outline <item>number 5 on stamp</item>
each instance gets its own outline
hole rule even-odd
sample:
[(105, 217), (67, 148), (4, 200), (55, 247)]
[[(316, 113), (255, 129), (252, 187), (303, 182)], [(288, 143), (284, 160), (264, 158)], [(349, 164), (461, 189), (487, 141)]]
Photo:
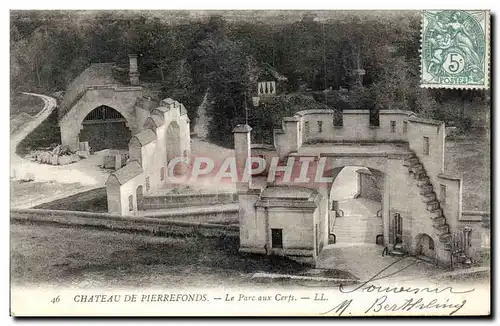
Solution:
[(431, 88), (470, 88), (485, 89), (489, 88), (490, 44), (489, 22), (490, 18), (490, 11), (438, 10), (423, 10), (423, 16), (421, 42), (421, 86)]

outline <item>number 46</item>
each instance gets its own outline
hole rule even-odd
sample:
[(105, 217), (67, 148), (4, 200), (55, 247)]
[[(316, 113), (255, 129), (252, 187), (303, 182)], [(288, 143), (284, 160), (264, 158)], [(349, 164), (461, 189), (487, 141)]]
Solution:
[(51, 303), (55, 304), (53, 303), (56, 303), (60, 302), (60, 297), (58, 294), (58, 296), (52, 299), (51, 302)]

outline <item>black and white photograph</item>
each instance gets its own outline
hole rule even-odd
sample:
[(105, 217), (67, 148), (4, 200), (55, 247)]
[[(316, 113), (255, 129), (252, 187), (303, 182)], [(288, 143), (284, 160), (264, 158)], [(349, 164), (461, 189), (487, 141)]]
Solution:
[(415, 316), (489, 316), (491, 312), (491, 135), (492, 125), (491, 12), (485, 9), (399, 10), (22, 10), (10, 10), (10, 131), (10, 315), (16, 317), (49, 316)]

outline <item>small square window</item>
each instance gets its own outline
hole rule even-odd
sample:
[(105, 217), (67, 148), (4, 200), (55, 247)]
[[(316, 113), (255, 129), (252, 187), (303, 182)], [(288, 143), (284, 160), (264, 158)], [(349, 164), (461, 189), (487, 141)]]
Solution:
[(429, 155), (429, 137), (423, 137), (423, 155)]
[(163, 181), (164, 181), (165, 177), (165, 168), (163, 167), (161, 167), (160, 172), (160, 180)]
[(129, 204), (129, 211), (133, 211), (134, 207), (133, 206), (133, 197), (131, 194), (128, 198)]
[(396, 121), (390, 121), (390, 123), (391, 133), (395, 133), (396, 131)]
[(403, 121), (403, 133), (407, 133), (408, 123), (407, 121)]
[(318, 132), (321, 133), (322, 131), (322, 121), (317, 121), (318, 128)]

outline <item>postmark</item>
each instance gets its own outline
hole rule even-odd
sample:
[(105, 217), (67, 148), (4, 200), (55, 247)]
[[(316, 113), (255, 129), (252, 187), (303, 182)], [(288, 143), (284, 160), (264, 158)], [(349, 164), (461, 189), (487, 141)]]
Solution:
[(490, 43), (489, 36), (489, 11), (439, 10), (424, 10), (422, 14), (423, 18), (421, 40), (421, 87), (430, 88), (472, 88), (485, 89), (489, 88)]

